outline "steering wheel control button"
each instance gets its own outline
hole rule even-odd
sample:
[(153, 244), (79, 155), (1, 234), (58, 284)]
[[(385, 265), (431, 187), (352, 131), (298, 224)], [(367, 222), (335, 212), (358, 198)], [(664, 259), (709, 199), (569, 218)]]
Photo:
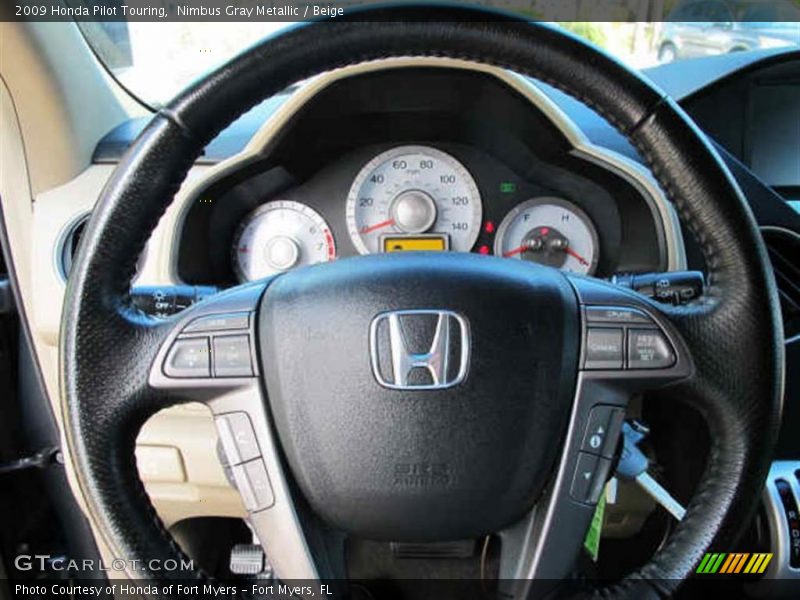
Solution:
[(216, 422), (220, 441), (224, 449), (230, 465), (237, 465), (260, 457), (260, 452), (253, 427), (247, 414), (243, 412), (236, 412), (223, 415), (216, 418)]
[(167, 356), (164, 367), (164, 372), (168, 377), (181, 378), (209, 378), (211, 373), (211, 362), (208, 337), (175, 340), (172, 345)]
[(671, 367), (675, 362), (675, 354), (667, 338), (661, 331), (654, 329), (629, 329), (627, 333), (628, 337), (628, 369), (658, 369)]
[(619, 328), (600, 328), (590, 327), (587, 332), (585, 360), (584, 365), (585, 369), (623, 369), (624, 348), (623, 330)]
[(611, 461), (596, 455), (580, 451), (570, 490), (571, 497), (576, 501), (587, 504), (596, 504), (603, 490)]
[(586, 309), (586, 315), (588, 323), (610, 323), (622, 325), (653, 325), (652, 320), (643, 312), (635, 309), (624, 307), (596, 306), (588, 306)]
[(582, 451), (608, 458), (612, 458), (615, 450), (624, 418), (624, 413), (623, 409), (611, 406), (599, 405), (593, 407), (590, 412), (581, 447)]
[(248, 377), (253, 375), (249, 335), (216, 336), (213, 340), (214, 360), (214, 377)]
[(264, 462), (260, 458), (246, 463), (233, 466), (232, 470), (236, 486), (239, 491), (246, 509), (250, 512), (255, 512), (269, 508), (274, 504), (274, 495)]
[(249, 325), (249, 313), (245, 312), (234, 313), (204, 316), (196, 319), (191, 322), (183, 329), (183, 333), (196, 333), (217, 332), (231, 330), (239, 330), (248, 329)]

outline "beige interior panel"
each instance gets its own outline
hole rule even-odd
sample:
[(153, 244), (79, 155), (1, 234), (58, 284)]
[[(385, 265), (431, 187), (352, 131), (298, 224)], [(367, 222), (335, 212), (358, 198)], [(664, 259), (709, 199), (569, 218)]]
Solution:
[[(91, 155), (98, 140), (117, 124), (133, 116), (148, 114), (145, 109), (131, 100), (98, 65), (73, 23), (19, 23), (1, 22), (0, 31), (0, 194), (20, 290), (49, 399), (60, 428), (61, 422), (58, 364), (58, 339), (65, 284), (57, 261), (64, 230), (92, 209), (114, 165), (90, 165)], [(149, 446), (172, 448), (187, 477), (182, 484), (159, 480), (159, 476), (144, 480), (157, 509), (168, 524), (189, 516), (223, 515), (238, 516), (245, 514), (237, 493), (229, 486), (215, 453), (216, 436), (210, 414), (204, 407), (177, 407), (154, 416), (141, 432)], [(173, 238), (178, 208), (172, 205), (149, 242), (147, 257), (138, 281), (153, 285), (173, 283), (171, 264), (172, 245), (164, 240)], [(72, 464), (67, 454), (67, 475), (74, 490), (78, 491)], [(196, 167), (186, 182), (202, 176), (206, 167)], [(97, 535), (104, 557), (109, 555), (101, 537)], [(80, 505), (84, 505), (80, 493), (76, 493)]]
[[(210, 413), (205, 406), (195, 404), (174, 407), (154, 415), (143, 427), (137, 442), (145, 448), (137, 451), (141, 477), (158, 513), (168, 525), (190, 516), (227, 516), (240, 517), (245, 514), (238, 494), (228, 483), (216, 454), (216, 433)], [(90, 213), (104, 185), (114, 169), (114, 165), (93, 165), (69, 182), (37, 196), (33, 207), (32, 286), (31, 319), (41, 344), (40, 353), (52, 367), (45, 374), (55, 392), (50, 395), (54, 410), (60, 417), (57, 365), (59, 329), (66, 283), (58, 267), (58, 258), (65, 233), (75, 221)], [(172, 204), (160, 221), (148, 244), (144, 262), (136, 281), (139, 285), (169, 285), (177, 283), (171, 267), (176, 249), (172, 243), (185, 207), (181, 201)], [(179, 480), (154, 467), (156, 458), (177, 465), (184, 476)], [(198, 166), (193, 168), (183, 187), (191, 186), (203, 178), (210, 167)]]
[(131, 116), (146, 114), (146, 110), (119, 89), (85, 44), (76, 25), (72, 22), (56, 23), (52, 22), (30, 23), (2, 21), (0, 25), (0, 71), (11, 96), (16, 102), (18, 123), (25, 143), (31, 191), (35, 194), (70, 180), (89, 165), (97, 140), (112, 128)]
[[(32, 323), (30, 316), (34, 309), (32, 302), (36, 294), (32, 278), (33, 224), (33, 215), (27, 165), (22, 135), (13, 99), (3, 79), (0, 83), (0, 200), (10, 246), (22, 303), (19, 311)], [(33, 348), (43, 375), (45, 387), (53, 407), (59, 427), (61, 427), (58, 386), (58, 364), (56, 348), (45, 344), (35, 328), (31, 326)], [(79, 490), (66, 446), (62, 443), (65, 460), (65, 471), (73, 490)], [(95, 535), (99, 551), (105, 561), (114, 557), (101, 535)], [(76, 499), (81, 507), (85, 508), (82, 495), (76, 492)]]
[(165, 410), (151, 418), (144, 426), (137, 440), (137, 463), (140, 475), (162, 519), (169, 526), (182, 519), (198, 516), (223, 516), (243, 518), (246, 513), (238, 493), (231, 487), (226, 478), (216, 453), (217, 435), (210, 412), (203, 404), (188, 404)]
[[(35, 225), (33, 229), (34, 243), (32, 279), (36, 292), (33, 296), (35, 329), (49, 346), (57, 346), (61, 314), (66, 283), (57, 266), (65, 233), (80, 218), (90, 213), (103, 187), (114, 169), (114, 165), (93, 165), (65, 184), (36, 196), (33, 212)], [(172, 242), (178, 230), (180, 216), (184, 208), (180, 202), (174, 202), (162, 218), (148, 243), (144, 262), (135, 283), (142, 285), (170, 285), (178, 282), (172, 271), (173, 253), (177, 251)], [(193, 168), (183, 186), (190, 186), (203, 178), (209, 167), (199, 166)]]

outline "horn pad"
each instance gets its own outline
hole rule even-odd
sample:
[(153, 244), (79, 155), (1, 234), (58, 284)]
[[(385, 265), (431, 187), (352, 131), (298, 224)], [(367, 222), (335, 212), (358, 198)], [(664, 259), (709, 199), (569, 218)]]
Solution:
[(259, 347), (271, 413), (290, 471), (314, 511), (332, 526), (368, 539), (419, 541), (463, 539), (497, 531), (521, 518), (536, 502), (559, 456), (572, 404), (578, 363), (580, 328), (579, 307), (572, 287), (560, 271), (520, 261), (456, 253), (414, 253), (358, 257), (292, 271), (273, 280), (263, 297), (259, 317)]

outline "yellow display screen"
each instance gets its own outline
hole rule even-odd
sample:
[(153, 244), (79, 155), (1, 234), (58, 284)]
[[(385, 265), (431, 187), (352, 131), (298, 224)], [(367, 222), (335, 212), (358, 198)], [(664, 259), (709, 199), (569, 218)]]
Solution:
[(445, 236), (421, 236), (417, 237), (395, 236), (387, 236), (383, 238), (383, 248), (384, 252), (423, 251), (442, 251), (447, 250), (447, 242)]

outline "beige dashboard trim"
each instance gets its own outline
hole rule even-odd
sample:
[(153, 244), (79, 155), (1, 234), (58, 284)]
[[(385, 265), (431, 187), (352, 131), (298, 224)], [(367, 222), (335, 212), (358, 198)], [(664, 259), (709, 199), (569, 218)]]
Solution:
[(664, 231), (668, 270), (681, 270), (686, 268), (685, 248), (677, 214), (656, 181), (647, 169), (619, 153), (593, 144), (573, 121), (539, 88), (527, 78), (497, 67), (469, 61), (435, 57), (411, 57), (382, 59), (341, 68), (312, 78), (291, 95), (256, 133), (244, 149), (238, 154), (212, 167), (204, 178), (196, 180), (194, 185), (184, 186), (179, 193), (178, 203), (181, 207), (174, 231), (168, 242), (172, 246), (169, 264), (173, 270), (170, 274), (171, 281), (178, 282), (177, 264), (179, 234), (192, 204), (207, 187), (259, 157), (267, 154), (282, 132), (316, 95), (338, 81), (362, 74), (384, 70), (414, 67), (426, 67), (471, 70), (488, 74), (498, 79), (527, 99), (531, 104), (543, 112), (563, 134), (573, 147), (572, 153), (607, 169), (624, 178), (641, 192)]
[(27, 168), (31, 191), (36, 194), (69, 180), (89, 165), (97, 141), (111, 128), (131, 117), (145, 113), (145, 109), (137, 104), (114, 82), (91, 51), (74, 22), (9, 21), (0, 21), (0, 71), (10, 94), (16, 103), (18, 125), (27, 148)]

